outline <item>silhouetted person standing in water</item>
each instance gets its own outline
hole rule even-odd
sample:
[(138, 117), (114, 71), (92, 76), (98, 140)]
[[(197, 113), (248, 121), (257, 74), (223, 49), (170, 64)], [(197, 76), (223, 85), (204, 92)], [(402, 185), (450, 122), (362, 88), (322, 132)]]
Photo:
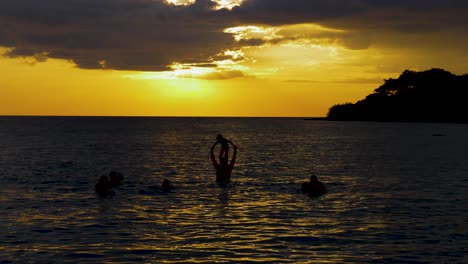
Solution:
[(222, 157), (220, 153), (220, 162), (218, 163), (215, 158), (214, 153), (214, 149), (217, 144), (221, 142), (217, 141), (211, 148), (211, 159), (212, 163), (216, 170), (216, 181), (217, 183), (226, 184), (230, 182), (231, 173), (234, 166), (236, 160), (237, 150), (237, 146), (235, 145), (230, 141), (229, 142), (233, 147), (234, 151), (232, 159), (230, 163), (228, 163), (228, 156), (224, 155)]

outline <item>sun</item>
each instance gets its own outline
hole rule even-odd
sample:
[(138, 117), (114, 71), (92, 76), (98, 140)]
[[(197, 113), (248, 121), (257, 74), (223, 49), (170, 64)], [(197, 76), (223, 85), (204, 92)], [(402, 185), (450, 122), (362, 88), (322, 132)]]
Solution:
[(215, 91), (213, 87), (209, 81), (196, 79), (176, 79), (172, 80), (167, 80), (162, 88), (162, 96), (180, 99), (187, 99), (191, 100), (200, 99), (206, 99), (212, 97)]

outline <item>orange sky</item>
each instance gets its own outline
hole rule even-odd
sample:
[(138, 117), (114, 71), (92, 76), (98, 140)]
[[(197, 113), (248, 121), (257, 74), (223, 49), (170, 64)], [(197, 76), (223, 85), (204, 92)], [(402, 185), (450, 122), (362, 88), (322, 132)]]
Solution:
[[(329, 75), (317, 68), (316, 78), (309, 80), (304, 76), (286, 72), (281, 73), (222, 80), (207, 80), (194, 77), (168, 77), (156, 72), (135, 72), (108, 70), (88, 70), (76, 68), (73, 63), (63, 60), (50, 59), (45, 62), (35, 62), (22, 58), (1, 58), (0, 63), (0, 73), (2, 77), (2, 97), (0, 97), (0, 114), (5, 115), (96, 115), (129, 116), (324, 116), (329, 107), (338, 102), (351, 101), (361, 98), (373, 90), (379, 83), (330, 83), (319, 74)], [(264, 65), (258, 70), (266, 70)]]
[[(457, 74), (467, 73), (468, 53), (462, 48), (467, 38), (458, 39), (462, 43), (447, 44), (458, 32), (455, 26), (446, 31), (428, 32), (424, 30), (410, 34), (403, 30), (396, 30), (391, 22), (385, 23), (379, 21), (381, 29), (374, 31), (358, 21), (372, 20), (377, 11), (368, 12), (359, 19), (347, 20), (341, 17), (321, 23), (303, 22), (303, 18), (289, 22), (267, 23), (241, 23), (233, 22), (225, 23), (233, 26), (220, 27), (213, 37), (213, 47), (200, 42), (200, 49), (184, 50), (192, 43), (161, 43), (156, 40), (135, 48), (131, 42), (119, 44), (119, 52), (96, 49), (89, 51), (58, 43), (44, 47), (44, 41), (31, 43), (18, 39), (17, 44), (3, 45), (0, 38), (0, 115), (83, 115), (114, 116), (296, 116), (300, 117), (325, 116), (329, 108), (338, 103), (355, 102), (363, 98), (383, 83), (385, 78), (396, 78), (404, 69), (425, 70), (436, 67), (445, 69)], [(223, 12), (235, 13), (242, 11), (244, 3), (247, 14), (249, 0), (238, 1), (213, 1), (216, 5), (210, 13)], [(187, 13), (196, 1), (181, 0), (159, 3), (158, 7)], [(411, 22), (418, 16), (422, 20), (434, 14), (411, 12)], [(42, 32), (57, 30), (58, 25), (40, 24)], [(135, 54), (135, 63), (132, 59), (116, 57), (128, 46), (129, 58)], [(147, 62), (143, 51), (148, 50), (148, 57), (154, 56), (154, 68)], [(29, 27), (29, 22), (17, 25), (13, 22), (7, 21), (20, 29)], [(186, 35), (195, 42), (198, 38), (192, 39), (192, 31), (187, 31)], [(196, 36), (205, 36), (199, 31)], [(178, 38), (186, 36), (180, 32)]]

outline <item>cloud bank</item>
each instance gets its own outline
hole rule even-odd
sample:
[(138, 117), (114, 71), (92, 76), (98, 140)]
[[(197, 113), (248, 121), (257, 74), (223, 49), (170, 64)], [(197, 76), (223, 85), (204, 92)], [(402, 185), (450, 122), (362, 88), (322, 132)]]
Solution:
[[(465, 50), (468, 44), (468, 1), (462, 0), (405, 0), (325, 0), (321, 1), (299, 0), (178, 0), (171, 1), (159, 0), (1, 0), (0, 8), (0, 46), (11, 48), (5, 55), (12, 57), (33, 57), (42, 62), (49, 58), (57, 58), (73, 61), (79, 68), (145, 71), (171, 71), (173, 63), (201, 65), (216, 68), (219, 61), (242, 60), (234, 57), (235, 51), (244, 47), (300, 40), (318, 44), (331, 43), (351, 49), (366, 49), (371, 46), (393, 48), (425, 50), (435, 52), (446, 49), (459, 52), (461, 56), (468, 56)], [(237, 70), (230, 70), (226, 72), (207, 75), (206, 79), (242, 77), (243, 73)]]

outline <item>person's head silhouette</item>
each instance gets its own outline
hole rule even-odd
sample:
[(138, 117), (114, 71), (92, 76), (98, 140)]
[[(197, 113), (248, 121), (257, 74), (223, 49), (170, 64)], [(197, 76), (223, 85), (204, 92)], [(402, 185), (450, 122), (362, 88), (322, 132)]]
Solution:
[(168, 179), (164, 179), (161, 186), (163, 191), (168, 192), (172, 190), (172, 186), (170, 181)]
[(319, 182), (318, 181), (318, 179), (316, 175), (312, 175), (310, 178), (310, 182), (313, 183)]
[(103, 184), (107, 184), (109, 181), (107, 176), (104, 175), (99, 178), (99, 183)]

